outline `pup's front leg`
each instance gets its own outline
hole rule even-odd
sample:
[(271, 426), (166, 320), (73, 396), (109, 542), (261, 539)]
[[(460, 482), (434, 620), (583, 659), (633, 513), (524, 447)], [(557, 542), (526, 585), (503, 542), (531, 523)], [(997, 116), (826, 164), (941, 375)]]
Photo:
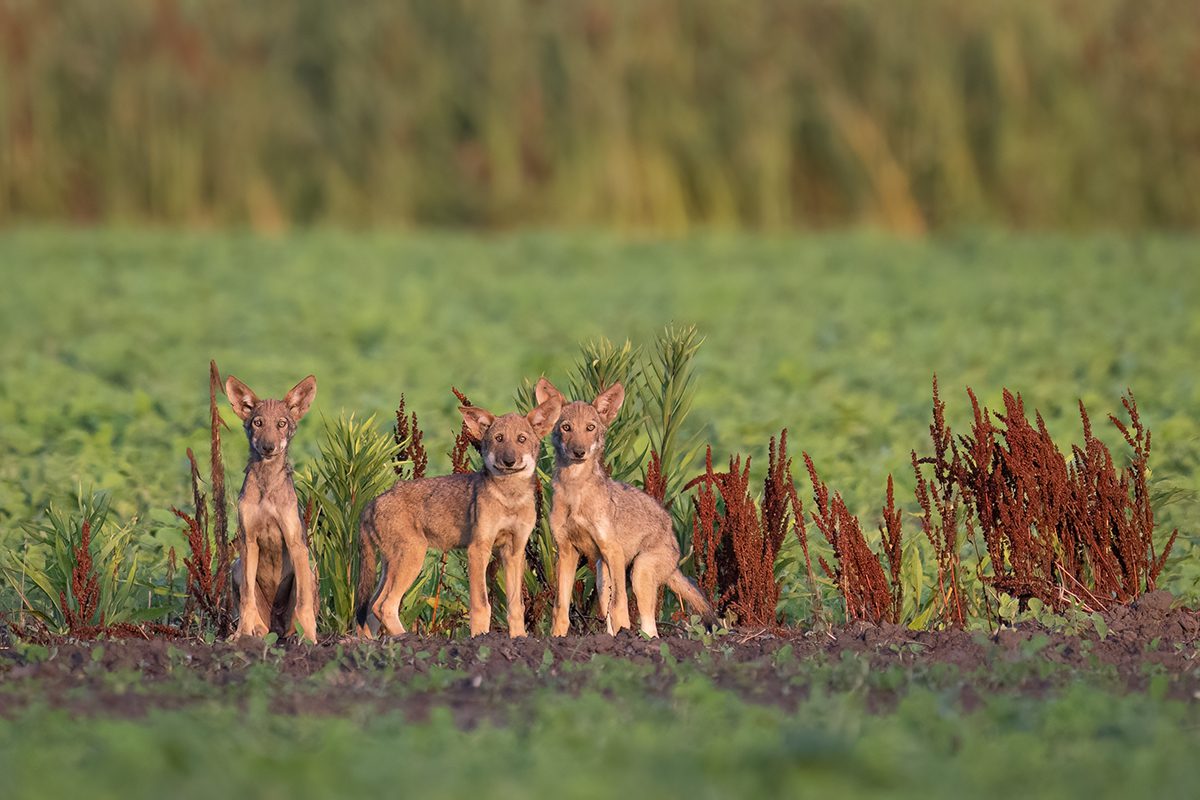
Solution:
[(491, 609), (487, 593), (487, 567), (492, 554), (491, 540), (484, 544), (475, 539), (467, 548), (469, 591), (470, 598), (469, 609), (469, 620), (471, 635), (475, 636), (488, 633), (490, 629)]
[(502, 550), (505, 572), (505, 587), (507, 602), (507, 618), (510, 638), (526, 637), (523, 594), (523, 581), (525, 569), (525, 551), (529, 536), (515, 537), (513, 541)]
[[(601, 600), (604, 605), (609, 632), (615, 635), (619, 631), (630, 626), (625, 580), (626, 561), (623, 551), (609, 531), (605, 534), (597, 537), (605, 574), (604, 582), (609, 588), (601, 593)], [(598, 578), (601, 568), (598, 563), (597, 572)], [(604, 594), (609, 594), (610, 600)]]
[(576, 548), (568, 542), (558, 542), (558, 548), (556, 599), (553, 624), (551, 632), (553, 636), (565, 636), (569, 630), (569, 611), (580, 554)]
[(550, 526), (558, 557), (556, 571), (557, 581), (553, 623), (550, 633), (554, 636), (566, 636), (569, 630), (569, 610), (580, 553), (570, 542), (566, 531), (567, 515), (564, 505), (558, 501), (552, 505), (549, 517)]
[(242, 584), (239, 589), (239, 620), (235, 638), (248, 636), (261, 637), (268, 633), (268, 627), (259, 614), (257, 599), (257, 570), (259, 550), (257, 540), (246, 532), (239, 522), (240, 532), (244, 550), (242, 561)]
[(285, 524), (284, 537), (294, 576), (295, 606), (294, 618), (296, 627), (304, 638), (311, 642), (316, 642), (316, 588), (308, 552), (299, 518), (297, 517)]

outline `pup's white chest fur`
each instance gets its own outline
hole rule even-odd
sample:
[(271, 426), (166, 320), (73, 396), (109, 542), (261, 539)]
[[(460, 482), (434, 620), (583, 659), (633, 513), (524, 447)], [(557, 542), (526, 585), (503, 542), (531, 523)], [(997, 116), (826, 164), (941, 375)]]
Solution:
[(600, 498), (599, 486), (590, 486), (570, 487), (562, 486), (556, 490), (555, 502), (565, 504), (567, 526), (573, 537), (584, 536), (589, 537), (596, 541), (602, 541), (610, 534), (606, 504)]

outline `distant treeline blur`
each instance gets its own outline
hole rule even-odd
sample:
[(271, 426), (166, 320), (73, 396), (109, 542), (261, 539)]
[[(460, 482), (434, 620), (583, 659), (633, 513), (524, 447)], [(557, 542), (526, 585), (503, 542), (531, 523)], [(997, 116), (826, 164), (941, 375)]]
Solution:
[(1085, 228), (1192, 228), (1200, 224), (1200, 3), (1195, 0), (778, 0), (763, 2), (711, 0), (373, 0), (258, 3), (241, 0), (0, 0), (0, 219), (273, 227), (324, 222), (342, 225), (578, 225), (679, 230), (698, 225), (773, 229), (864, 224), (911, 232), (967, 225)]

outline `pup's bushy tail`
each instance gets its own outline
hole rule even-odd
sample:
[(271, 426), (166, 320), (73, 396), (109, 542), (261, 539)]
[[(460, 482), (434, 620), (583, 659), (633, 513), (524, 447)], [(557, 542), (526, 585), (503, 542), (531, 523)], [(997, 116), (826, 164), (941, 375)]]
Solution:
[(358, 581), (355, 595), (356, 613), (356, 621), (360, 632), (366, 630), (376, 579), (376, 554), (377, 550), (375, 526), (371, 520), (373, 513), (373, 505), (368, 505), (360, 519), (360, 559)]
[(667, 585), (684, 603), (689, 611), (700, 615), (705, 626), (711, 628), (715, 626), (717, 619), (713, 607), (696, 585), (677, 568), (667, 581)]

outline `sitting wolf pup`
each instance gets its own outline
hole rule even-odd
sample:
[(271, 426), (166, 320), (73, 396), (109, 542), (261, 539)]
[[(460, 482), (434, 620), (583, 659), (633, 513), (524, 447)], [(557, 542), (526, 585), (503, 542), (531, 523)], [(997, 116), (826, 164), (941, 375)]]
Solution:
[(240, 613), (235, 636), (290, 635), (295, 629), (310, 641), (316, 641), (317, 583), (315, 568), (310, 564), (307, 533), (299, 509), (287, 449), (299, 423), (316, 395), (316, 379), (310, 375), (295, 386), (282, 400), (260, 399), (244, 384), (231, 374), (225, 382), (225, 392), (236, 414), (243, 421), (250, 448), (245, 480), (238, 501), (238, 534), (239, 558), (232, 567), (234, 595)]
[[(497, 418), (479, 407), (460, 406), (468, 433), (480, 446), (484, 468), (478, 472), (399, 482), (367, 505), (360, 518), (361, 557), (357, 596), (357, 626), (361, 636), (373, 637), (380, 626), (390, 636), (405, 633), (398, 613), (404, 596), (420, 572), (427, 549), (466, 548), (468, 562), (470, 631), (473, 636), (489, 632), (491, 611), (487, 594), (486, 571), (494, 550), (499, 547), (504, 570), (509, 634), (513, 637), (525, 636), (522, 584), (525, 570), (525, 548), (536, 521), (536, 464), (542, 440), (557, 420), (561, 402), (556, 397), (541, 403), (527, 415), (512, 413)], [(377, 551), (381, 557), (382, 573), (373, 595)]]
[(631, 577), (643, 634), (657, 636), (655, 615), (658, 590), (664, 583), (709, 624), (713, 618), (712, 607), (699, 590), (678, 568), (680, 553), (668, 513), (654, 498), (642, 491), (608, 477), (603, 467), (605, 435), (624, 401), (624, 387), (618, 382), (600, 394), (593, 403), (578, 401), (567, 404), (564, 396), (543, 376), (534, 388), (538, 403), (556, 399), (564, 404), (552, 436), (556, 460), (553, 481), (553, 505), (549, 520), (558, 553), (557, 594), (552, 634), (560, 637), (568, 632), (570, 599), (580, 554), (597, 562), (597, 589), (610, 634), (630, 626), (625, 582), (626, 568), (632, 561)]

